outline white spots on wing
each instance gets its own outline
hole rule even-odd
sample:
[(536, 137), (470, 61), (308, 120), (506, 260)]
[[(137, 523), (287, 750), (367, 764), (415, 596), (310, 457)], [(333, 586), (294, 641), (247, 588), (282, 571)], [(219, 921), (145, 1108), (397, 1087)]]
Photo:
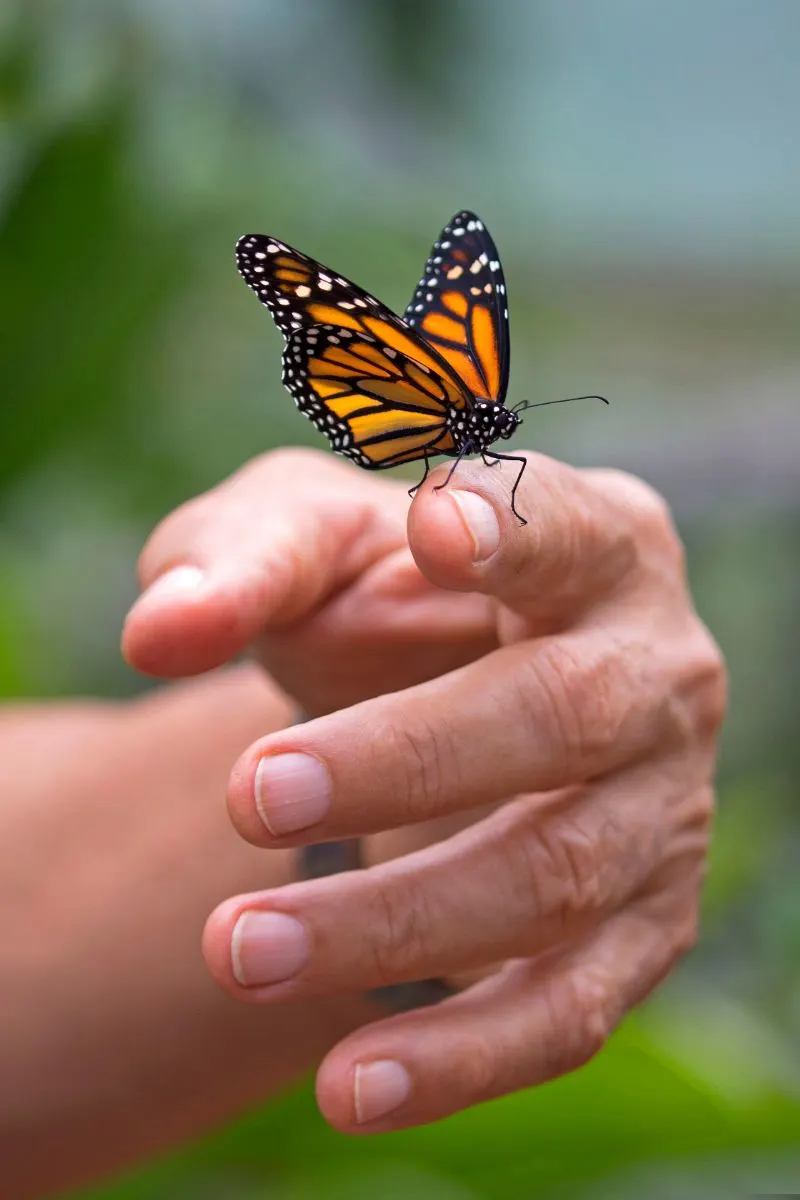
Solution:
[(356, 298), (354, 303), (357, 307), (364, 308), (368, 307), (366, 301), (360, 298)]
[(470, 286), (470, 293), (474, 296), (480, 296), (481, 292), (481, 288), (474, 286)]
[(426, 304), (431, 302), (433, 298), (433, 294), (432, 292), (428, 292), (425, 297)]
[(444, 250), (448, 250), (451, 246), (451, 241), (441, 241), (440, 248)]
[(318, 283), (319, 288), (324, 291), (328, 291), (332, 290), (332, 284), (330, 280), (320, 276)]
[(344, 300), (338, 301), (338, 307), (345, 310), (351, 310), (355, 307), (354, 303)]
[(290, 301), (286, 298), (282, 297), (277, 298), (277, 303), (282, 307), (287, 307), (290, 305)]
[(384, 355), (392, 359), (396, 358), (397, 351), (390, 347), (384, 345), (383, 350)]
[(449, 280), (457, 280), (463, 273), (463, 267), (459, 265), (456, 265), (446, 272), (446, 278)]
[(266, 258), (266, 253), (262, 251), (257, 251), (254, 255), (255, 259), (262, 260)]
[(484, 291), (487, 295), (492, 293), (493, 288), (491, 283), (487, 283), (484, 287)]
[(464, 235), (466, 231), (464, 227), (458, 227), (453, 230), (454, 236), (459, 236), (459, 237)]
[(327, 338), (329, 344), (334, 344), (339, 345), (339, 338), (333, 335), (329, 335), (328, 340)]
[(267, 246), (267, 251), (271, 254), (275, 254), (279, 252), (282, 248), (280, 244), (274, 242), (270, 242)]
[(264, 267), (260, 265), (255, 265), (252, 270), (258, 273), (263, 273), (264, 269)]
[(311, 294), (311, 289), (307, 285), (301, 284), (296, 287), (295, 290), (297, 297), (303, 299), (307, 297)]
[(476, 258), (471, 264), (469, 268), (470, 273), (475, 274), (479, 273), (481, 271), (482, 265), (480, 258)]

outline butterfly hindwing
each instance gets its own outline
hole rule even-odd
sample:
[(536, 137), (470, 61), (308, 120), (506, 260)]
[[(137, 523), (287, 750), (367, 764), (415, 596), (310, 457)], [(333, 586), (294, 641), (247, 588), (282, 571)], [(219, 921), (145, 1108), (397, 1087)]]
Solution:
[(485, 225), (474, 213), (464, 210), (454, 216), (433, 246), (422, 277), (404, 315), (404, 320), (422, 335), (449, 364), (475, 396), (502, 404), (507, 393), (509, 370), (509, 342), (506, 286), (497, 249)]
[(332, 325), (299, 328), (290, 335), (283, 354), (283, 381), (301, 411), (327, 436), (334, 450), (367, 469), (383, 469), (437, 455), (457, 453), (458, 422), (469, 407), (469, 397), (465, 389), (450, 378), (372, 334), (358, 333)]

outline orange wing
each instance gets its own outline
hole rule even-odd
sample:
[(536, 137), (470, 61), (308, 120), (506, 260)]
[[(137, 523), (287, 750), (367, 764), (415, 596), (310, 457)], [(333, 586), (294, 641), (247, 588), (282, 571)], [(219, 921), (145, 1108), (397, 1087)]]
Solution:
[(475, 397), (503, 404), (507, 393), (509, 368), (509, 336), (506, 286), (497, 250), (488, 230), (476, 215), (465, 210), (457, 214), (445, 228), (431, 251), (423, 276), (404, 314), (404, 319), (448, 362)]
[(459, 389), (459, 382), (448, 363), (400, 318), (381, 302), (354, 283), (277, 239), (264, 235), (254, 234), (241, 237), (236, 248), (237, 267), (244, 280), (268, 309), (285, 338), (289, 339), (298, 328), (327, 325), (375, 337), (432, 372), (450, 377), (452, 387)]
[(295, 329), (313, 324), (335, 324), (361, 330), (360, 318), (384, 310), (379, 301), (349, 280), (277, 239), (266, 235), (253, 234), (240, 237), (236, 247), (237, 268), (245, 281), (267, 307), (284, 336), (288, 338)]
[(465, 388), (435, 368), (397, 348), (394, 326), (379, 328), (376, 334), (355, 332), (332, 324), (298, 329), (290, 337), (283, 353), (283, 381), (299, 408), (329, 440), (335, 451), (348, 457), (364, 468), (378, 470), (442, 454), (458, 454), (458, 425), (471, 400)]

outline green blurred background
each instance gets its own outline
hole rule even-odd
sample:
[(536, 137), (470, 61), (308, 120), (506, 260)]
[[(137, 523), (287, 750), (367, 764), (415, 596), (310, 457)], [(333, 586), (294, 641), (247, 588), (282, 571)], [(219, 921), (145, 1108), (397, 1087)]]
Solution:
[(179, 1155), (90, 1194), (93, 1200), (405, 1198), (723, 1196), (800, 1190), (800, 933), (795, 662), (790, 647), (800, 598), (796, 561), (800, 515), (798, 383), (800, 5), (793, 0), (569, 0), (428, 3), (355, 0), (77, 0), (69, 4), (5, 0), (0, 16), (0, 686), (6, 697), (130, 693), (146, 685), (121, 664), (117, 632), (134, 591), (133, 562), (147, 532), (165, 512), (272, 445), (318, 441), (279, 385), (279, 336), (233, 268), (233, 244), (242, 231), (272, 232), (354, 278), (402, 311), (439, 227), (461, 206), (476, 208), (500, 244), (511, 296), (513, 401), (601, 391), (613, 405), (548, 409), (527, 418), (520, 441), (576, 463), (617, 465), (644, 475), (669, 497), (688, 546), (697, 604), (728, 655), (733, 695), (720, 772), (720, 810), (700, 948), (591, 1066), (571, 1078), (420, 1131), (366, 1140), (345, 1140), (324, 1126), (307, 1087)]

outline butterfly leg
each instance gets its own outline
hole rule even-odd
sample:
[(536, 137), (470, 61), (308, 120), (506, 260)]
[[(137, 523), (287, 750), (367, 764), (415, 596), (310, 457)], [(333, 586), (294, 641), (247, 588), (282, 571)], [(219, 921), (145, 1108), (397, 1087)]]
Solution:
[(423, 485), (427, 478), (430, 471), (430, 460), (426, 455), (424, 458), (425, 468), (425, 472), (421, 480), (408, 491), (408, 494), (412, 499), (415, 494)]
[(486, 457), (486, 453), (482, 451), (482, 459), (485, 465), (491, 467), (499, 465), (500, 458), (495, 457), (492, 462)]
[(516, 462), (521, 464), (519, 471), (511, 492), (511, 508), (512, 512), (523, 526), (528, 523), (526, 519), (522, 517), (515, 507), (515, 498), (516, 492), (524, 474), (527, 464), (527, 459), (519, 456), (507, 455), (492, 451), (492, 456), (495, 461), (492, 465), (496, 465), (500, 461), (507, 461)]
[(462, 447), (449, 471), (446, 479), (443, 484), (434, 487), (433, 491), (440, 491), (448, 485), (457, 467), (464, 457), (471, 453), (472, 449), (472, 445), (468, 442)]

